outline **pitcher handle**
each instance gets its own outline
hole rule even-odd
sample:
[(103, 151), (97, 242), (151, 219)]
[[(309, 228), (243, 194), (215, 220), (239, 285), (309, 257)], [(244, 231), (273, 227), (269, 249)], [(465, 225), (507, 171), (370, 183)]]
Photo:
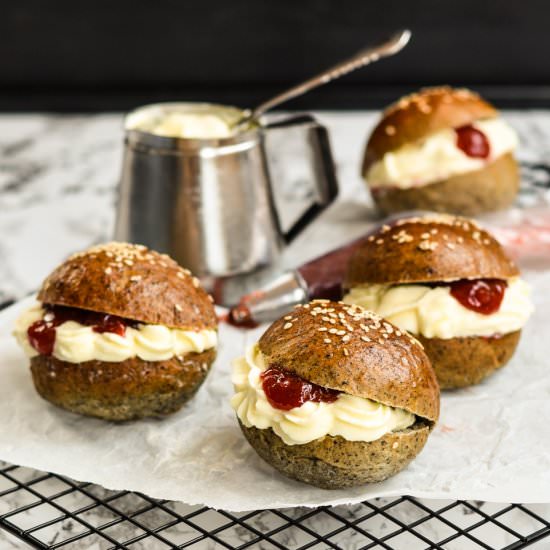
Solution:
[[(317, 199), (295, 220), (287, 231), (281, 231), (281, 236), (287, 245), (308, 225), (335, 200), (338, 194), (338, 186), (335, 167), (332, 155), (328, 133), (327, 129), (318, 123), (315, 118), (310, 115), (303, 114), (265, 125), (264, 129), (268, 131), (294, 126), (307, 126), (309, 142), (312, 152), (311, 172), (315, 183)], [(280, 228), (279, 218), (277, 224)], [(280, 212), (276, 212), (278, 218)], [(269, 158), (269, 151), (266, 152)]]

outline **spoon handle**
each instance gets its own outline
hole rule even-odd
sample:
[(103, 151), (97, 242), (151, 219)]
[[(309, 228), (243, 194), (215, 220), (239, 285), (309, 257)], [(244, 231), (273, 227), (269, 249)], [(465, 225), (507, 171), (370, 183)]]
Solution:
[(350, 58), (341, 62), (317, 75), (261, 104), (252, 111), (250, 118), (257, 119), (264, 113), (277, 105), (304, 94), (317, 87), (318, 87), (378, 60), (382, 58), (396, 54), (409, 42), (411, 35), (410, 30), (403, 30), (393, 35), (390, 39), (383, 43), (376, 46), (367, 48), (360, 51)]

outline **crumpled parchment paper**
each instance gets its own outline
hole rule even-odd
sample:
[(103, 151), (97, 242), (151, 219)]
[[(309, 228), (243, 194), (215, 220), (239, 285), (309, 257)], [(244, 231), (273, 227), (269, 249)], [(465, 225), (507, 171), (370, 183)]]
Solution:
[(176, 500), (233, 511), (245, 511), (268, 508), (346, 504), (381, 496), (409, 495), (428, 498), (469, 499), (503, 502), (550, 502), (550, 272), (533, 272), (524, 274), (531, 284), (537, 310), (524, 330), (518, 351), (509, 365), (477, 387), (443, 394), (441, 417), (424, 450), (405, 471), (385, 482), (347, 490), (327, 491), (286, 479), (261, 460), (242, 436), (229, 402), (232, 391), (229, 365), (266, 327), (244, 332), (224, 324), (220, 326), (220, 347), (217, 361), (197, 396), (179, 412), (165, 419), (116, 424), (83, 417), (60, 410), (40, 398), (34, 389), (26, 359), (11, 335), (13, 321), (21, 310), (29, 305), (32, 299), (24, 300), (0, 313), (0, 459), (25, 466), (61, 474), (77, 480), (93, 482), (110, 489), (139, 491), (153, 497)]

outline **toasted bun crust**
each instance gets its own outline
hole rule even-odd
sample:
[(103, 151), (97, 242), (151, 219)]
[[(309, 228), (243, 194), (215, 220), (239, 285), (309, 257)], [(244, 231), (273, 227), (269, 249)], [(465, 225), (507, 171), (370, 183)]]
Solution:
[(415, 209), (445, 212), (462, 215), (475, 215), (485, 212), (500, 210), (507, 208), (513, 204), (518, 191), (520, 182), (518, 165), (512, 154), (508, 153), (499, 157), (479, 170), (456, 175), (444, 180), (421, 186), (404, 189), (396, 187), (383, 187), (371, 190), (374, 201), (382, 212), (386, 214)]
[(477, 384), (498, 369), (504, 366), (511, 358), (518, 344), (521, 330), (498, 337), (485, 338), (481, 337), (472, 337), (445, 339), (417, 337), (423, 344), (432, 364), (442, 390), (464, 387)]
[(363, 162), (362, 174), (366, 174), (372, 163), (384, 156), (387, 152), (395, 150), (404, 145), (424, 138), (431, 134), (446, 128), (455, 128), (470, 124), (478, 120), (498, 117), (498, 111), (477, 94), (467, 89), (455, 89), (444, 86), (423, 89), (419, 92), (402, 98), (384, 112), (380, 121), (373, 131), (368, 141)]
[(427, 423), (420, 421), (406, 430), (386, 434), (381, 438), (372, 442), (348, 441), (340, 437), (327, 436), (302, 445), (287, 445), (270, 429), (248, 428), (241, 424), (241, 428), (246, 438), (262, 459), (274, 467), (285, 476), (325, 489), (337, 489), (357, 486), (367, 483), (380, 482), (394, 475), (406, 467), (424, 447), (431, 429)]
[(44, 303), (62, 305), (111, 314), (151, 324), (160, 324), (175, 328), (199, 330), (217, 327), (216, 314), (210, 297), (200, 286), (199, 281), (168, 256), (150, 250), (143, 246), (124, 243), (107, 243), (73, 255), (48, 276), (38, 294), (38, 300)]
[(518, 275), (519, 271), (515, 264), (507, 257), (502, 247), (488, 232), (477, 226), (474, 221), (453, 216), (433, 214), (420, 217), (403, 218), (391, 225), (384, 225), (375, 233), (368, 237), (365, 242), (351, 257), (344, 286), (348, 288), (370, 283), (389, 284), (441, 281), (480, 278), (497, 278), (504, 279)]
[(319, 300), (295, 309), (291, 314), (273, 323), (259, 340), (259, 347), (268, 364), (288, 371), (316, 384), (406, 410), (435, 423), (439, 415), (439, 389), (429, 361), (420, 344), (413, 338), (382, 319), (358, 306)]
[(84, 362), (77, 365), (59, 360), (53, 357), (40, 355), (31, 358), (31, 373), (37, 392), (46, 400), (61, 408), (77, 413), (114, 421), (130, 420), (147, 417), (159, 417), (175, 412), (194, 395), (204, 380), (216, 355), (216, 351), (212, 349), (201, 353), (190, 353), (179, 359), (175, 357), (169, 360), (149, 362), (136, 358), (115, 363), (99, 361)]

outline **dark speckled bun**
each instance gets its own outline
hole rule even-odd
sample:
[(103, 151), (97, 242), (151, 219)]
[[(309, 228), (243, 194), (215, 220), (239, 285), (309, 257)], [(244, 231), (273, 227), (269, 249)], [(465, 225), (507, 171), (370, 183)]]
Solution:
[(192, 353), (162, 361), (147, 361), (134, 357), (121, 362), (88, 361), (77, 365), (59, 360), (53, 357), (39, 355), (31, 359), (31, 370), (33, 381), (38, 392), (44, 399), (62, 408), (77, 413), (113, 421), (123, 421), (149, 417), (161, 417), (177, 411), (187, 401), (194, 395), (204, 380), (216, 355), (216, 351), (212, 349), (199, 353)]
[(372, 190), (371, 194), (382, 213), (386, 214), (414, 210), (428, 210), (440, 212), (450, 212), (461, 215), (472, 216), (486, 212), (505, 209), (513, 203), (517, 194), (520, 182), (518, 165), (512, 154), (508, 153), (501, 156), (481, 169), (451, 176), (447, 179), (421, 186), (402, 189), (395, 187), (380, 187)]
[(287, 445), (270, 429), (258, 429), (240, 424), (243, 433), (260, 457), (288, 477), (325, 489), (342, 489), (385, 480), (403, 470), (421, 451), (427, 440), (432, 426), (420, 419), (414, 426), (401, 431), (388, 433), (373, 442), (348, 441), (340, 437), (327, 436), (302, 445)]
[(67, 306), (111, 314), (151, 324), (160, 324), (175, 328), (200, 330), (217, 327), (217, 320), (210, 296), (201, 287), (198, 279), (168, 256), (148, 249), (144, 246), (125, 243), (110, 242), (75, 254), (57, 268), (48, 276), (38, 294), (38, 300), (44, 303)]
[[(150, 250), (143, 246), (124, 243), (109, 243), (75, 254), (57, 268), (45, 281), (38, 295), (38, 300), (46, 304), (65, 306), (114, 315), (148, 324), (158, 324), (177, 329), (197, 331), (217, 329), (217, 318), (211, 297), (200, 286), (199, 281), (168, 256)], [(162, 416), (176, 411), (193, 396), (204, 380), (216, 356), (216, 350), (212, 348), (199, 353), (192, 352), (165, 360), (149, 361), (134, 357), (118, 362), (94, 360), (81, 363), (71, 363), (59, 360), (54, 356), (39, 355), (31, 358), (31, 372), (36, 389), (43, 398), (56, 405), (72, 412), (115, 421)]]
[(314, 301), (293, 311), (290, 322), (286, 317), (273, 323), (259, 340), (259, 347), (267, 363), (293, 373), (316, 384), (356, 396), (370, 399), (392, 407), (401, 408), (433, 422), (437, 420), (439, 413), (439, 390), (430, 363), (419, 342), (380, 317), (357, 306), (330, 301)]
[(434, 133), (447, 128), (453, 128), (471, 124), (477, 120), (495, 118), (499, 113), (494, 107), (485, 101), (476, 93), (467, 89), (456, 89), (446, 86), (426, 88), (400, 99), (385, 110), (381, 119), (371, 134), (366, 149), (363, 165), (364, 174), (375, 161), (383, 157), (386, 153), (397, 149), (404, 145), (424, 138)]
[(262, 458), (286, 476), (326, 489), (336, 489), (381, 481), (399, 472), (421, 451), (439, 414), (439, 388), (428, 359), (419, 342), (389, 323), (357, 306), (321, 300), (298, 307), (290, 314), (272, 324), (260, 339), (259, 348), (267, 365), (291, 372), (313, 383), (359, 397), (367, 398), (390, 406), (407, 410), (416, 416), (416, 422), (407, 429), (389, 433), (372, 442), (354, 441), (328, 435), (305, 444), (288, 445), (270, 429), (241, 426), (247, 439)]
[[(371, 284), (394, 285), (400, 284), (433, 283), (463, 279), (508, 279), (519, 276), (519, 270), (495, 238), (472, 220), (448, 215), (427, 215), (422, 217), (403, 218), (390, 225), (384, 225), (361, 245), (351, 257), (344, 286), (347, 290)], [(435, 371), (441, 389), (454, 389), (476, 384), (507, 363), (512, 356), (518, 344), (520, 331), (492, 337), (477, 336), (449, 338), (427, 338), (420, 335), (415, 335), (422, 343)]]
[(469, 219), (447, 215), (428, 215), (420, 217), (403, 218), (391, 225), (384, 225), (376, 232), (370, 235), (351, 257), (344, 286), (348, 289), (363, 284), (388, 284), (450, 281), (459, 279), (488, 278), (509, 278), (519, 275), (519, 270), (493, 236)]
[(361, 171), (371, 188), (373, 199), (382, 212), (386, 214), (414, 209), (421, 209), (465, 215), (472, 215), (507, 208), (513, 203), (519, 189), (519, 170), (513, 154), (506, 154), (494, 159), (478, 170), (455, 175), (425, 184), (402, 189), (397, 186), (372, 186), (368, 180), (368, 173), (371, 167), (387, 153), (395, 151), (405, 145), (420, 141), (439, 131), (473, 124), (477, 121), (499, 117), (498, 111), (476, 93), (466, 89), (454, 89), (447, 86), (423, 89), (401, 99), (386, 109), (381, 119), (373, 131), (366, 146)]
[(445, 339), (437, 338), (427, 338), (417, 334), (417, 338), (423, 343), (425, 350), (431, 361), (439, 383), (442, 389), (453, 389), (466, 387), (480, 383), (494, 372), (506, 365), (513, 355), (519, 342), (521, 331), (515, 331), (507, 334), (490, 337), (475, 336)]

